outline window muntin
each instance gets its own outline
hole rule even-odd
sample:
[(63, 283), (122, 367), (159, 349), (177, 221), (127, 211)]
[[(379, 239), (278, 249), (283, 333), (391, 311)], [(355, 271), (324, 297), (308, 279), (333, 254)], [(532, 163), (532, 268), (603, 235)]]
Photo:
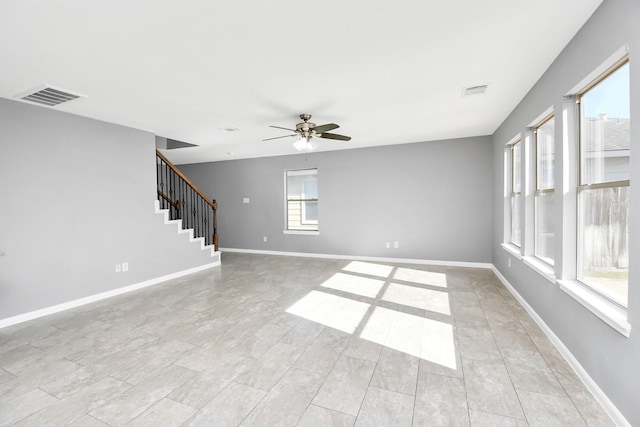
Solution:
[(577, 278), (609, 299), (627, 307), (628, 281), (629, 209), (630, 104), (629, 64), (625, 61), (579, 95), (580, 113), (580, 177), (578, 189), (578, 225)]
[(554, 241), (555, 237), (554, 224), (554, 189), (555, 185), (554, 178), (555, 144), (555, 123), (553, 114), (535, 127), (536, 155), (536, 188), (534, 196), (535, 205), (534, 255), (549, 264), (554, 265)]
[(312, 231), (318, 231), (318, 190), (317, 169), (306, 169), (304, 170), (294, 170), (286, 171), (285, 175), (286, 195), (286, 230)]
[(521, 246), (521, 229), (520, 220), (521, 216), (520, 212), (521, 200), (522, 174), (521, 141), (519, 140), (514, 143), (510, 146), (511, 158), (511, 194), (510, 198), (511, 226), (510, 239), (511, 243), (517, 246)]

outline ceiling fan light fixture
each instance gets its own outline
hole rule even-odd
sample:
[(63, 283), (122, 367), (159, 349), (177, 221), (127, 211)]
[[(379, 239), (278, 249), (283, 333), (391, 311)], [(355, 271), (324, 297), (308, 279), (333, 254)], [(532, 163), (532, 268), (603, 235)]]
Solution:
[(317, 148), (318, 144), (314, 139), (310, 137), (305, 137), (303, 136), (297, 140), (293, 143), (293, 147), (298, 151), (303, 152), (309, 152), (314, 150)]

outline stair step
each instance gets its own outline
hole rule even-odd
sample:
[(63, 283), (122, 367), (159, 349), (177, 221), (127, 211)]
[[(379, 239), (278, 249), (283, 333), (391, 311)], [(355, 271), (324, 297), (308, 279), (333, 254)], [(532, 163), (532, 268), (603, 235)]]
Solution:
[[(199, 242), (200, 244), (201, 250), (206, 250), (210, 249), (213, 257), (217, 253), (214, 245), (206, 245), (204, 237), (194, 237), (194, 231), (191, 227), (186, 229), (182, 227), (182, 219), (177, 219), (173, 220), (169, 219), (169, 209), (160, 209), (158, 200), (155, 200), (155, 211), (156, 213), (164, 215), (164, 223), (170, 225), (175, 224), (177, 227), (178, 234), (182, 234), (189, 233), (189, 238), (191, 243)], [(219, 257), (219, 251), (218, 253), (218, 259)]]

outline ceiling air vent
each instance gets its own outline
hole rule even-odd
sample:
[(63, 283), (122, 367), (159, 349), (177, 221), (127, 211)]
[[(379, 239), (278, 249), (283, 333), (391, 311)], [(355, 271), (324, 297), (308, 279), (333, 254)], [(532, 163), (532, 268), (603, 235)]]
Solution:
[(462, 96), (464, 97), (473, 95), (477, 95), (485, 93), (488, 87), (488, 85), (483, 85), (471, 86), (463, 88), (463, 92)]
[(84, 95), (74, 93), (61, 89), (45, 85), (38, 88), (16, 96), (16, 98), (43, 105), (50, 106), (54, 106), (82, 97), (87, 97)]

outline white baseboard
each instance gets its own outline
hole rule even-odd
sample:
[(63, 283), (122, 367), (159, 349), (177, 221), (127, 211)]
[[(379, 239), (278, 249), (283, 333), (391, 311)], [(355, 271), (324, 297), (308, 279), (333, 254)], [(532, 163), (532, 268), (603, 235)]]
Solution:
[(163, 282), (217, 266), (221, 265), (219, 257), (218, 261), (156, 278), (97, 294), (67, 302), (53, 306), (3, 319), (0, 319), (0, 329), (17, 324), (74, 308), (140, 289), (158, 284)]
[(358, 256), (331, 254), (311, 253), (291, 252), (264, 250), (230, 248), (219, 248), (219, 252), (240, 253), (285, 256), (332, 259), (351, 260), (359, 261), (382, 262), (427, 265), (448, 266), (490, 269), (494, 266), (490, 263), (464, 262), (415, 259), (384, 257)]
[(585, 385), (605, 410), (612, 419), (618, 426), (631, 427), (631, 425), (617, 408), (589, 375), (579, 362), (570, 351), (546, 324), (543, 320), (509, 282), (494, 265), (492, 269), (503, 284), (511, 293), (534, 320), (572, 368)]

